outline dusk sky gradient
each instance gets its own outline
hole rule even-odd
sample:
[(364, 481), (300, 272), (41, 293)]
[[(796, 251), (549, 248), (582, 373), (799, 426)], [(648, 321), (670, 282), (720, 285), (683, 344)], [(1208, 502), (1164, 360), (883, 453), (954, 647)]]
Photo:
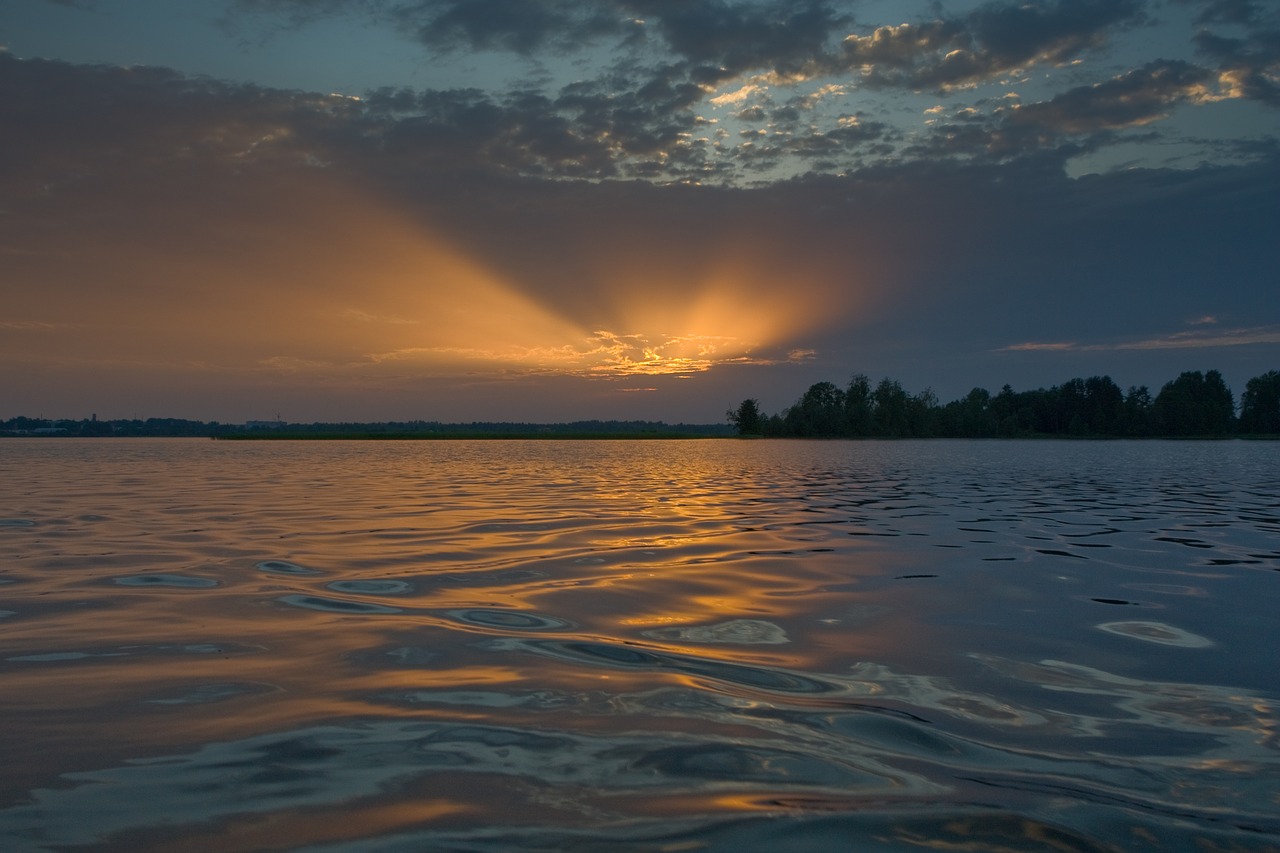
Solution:
[(1280, 367), (1280, 4), (1266, 0), (1059, 0), (1047, 2), (885, 2), (868, 0), (4, 0), (0, 15), (0, 417), (179, 417), (236, 422), (280, 416), (290, 421), (639, 419), (711, 423), (747, 396), (778, 413), (815, 381), (888, 376), (951, 401), (975, 386), (1023, 390), (1101, 373), (1154, 391), (1184, 370), (1219, 369), (1238, 396), (1248, 378)]

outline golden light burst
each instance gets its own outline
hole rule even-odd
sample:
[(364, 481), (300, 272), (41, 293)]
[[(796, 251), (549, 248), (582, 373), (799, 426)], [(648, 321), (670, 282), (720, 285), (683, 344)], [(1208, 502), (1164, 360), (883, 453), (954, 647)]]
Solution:
[[(128, 270), (137, 299), (85, 306), (66, 321), (84, 324), (83, 335), (95, 342), (94, 363), (200, 364), (228, 376), (250, 373), (338, 385), (406, 381), (428, 377), (566, 376), (598, 380), (702, 375), (722, 365), (786, 361), (795, 341), (841, 310), (814, 290), (820, 275), (799, 261), (745, 248), (762, 241), (739, 232), (715, 245), (701, 245), (695, 235), (676, 246), (595, 249), (568, 239), (564, 252), (596, 252), (567, 279), (553, 282), (504, 270), (446, 239), (419, 216), (340, 183), (314, 177), (275, 196), (270, 206), (250, 208), (229, 188), (225, 207), (255, 212), (191, 235), (180, 220), (155, 225), (168, 230), (170, 252), (108, 235), (92, 247), (104, 268)], [(165, 330), (142, 341), (128, 329)], [(537, 253), (554, 259), (556, 249)], [(26, 313), (40, 317), (37, 304)]]
[(391, 259), (365, 272), (362, 302), (342, 308), (347, 328), (360, 327), (382, 345), (366, 352), (367, 361), (375, 365), (408, 364), (427, 370), (564, 375), (591, 378), (694, 375), (723, 364), (768, 361), (758, 354), (813, 325), (818, 309), (752, 272), (750, 262), (734, 257), (704, 268), (691, 280), (675, 281), (671, 269), (603, 269), (589, 285), (592, 290), (609, 294), (594, 312), (571, 311), (572, 292), (533, 297), (527, 284), (513, 280), (423, 230), (418, 224), (388, 216), (363, 238), (381, 244), (373, 256)]

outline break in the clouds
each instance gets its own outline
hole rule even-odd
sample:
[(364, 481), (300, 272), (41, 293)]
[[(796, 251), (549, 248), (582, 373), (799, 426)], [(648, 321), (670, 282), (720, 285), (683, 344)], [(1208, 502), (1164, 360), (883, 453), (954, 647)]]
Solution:
[(705, 421), (748, 393), (775, 410), (812, 382), (864, 371), (958, 395), (974, 384), (1049, 384), (1086, 372), (1112, 372), (1120, 383), (1159, 383), (1183, 370), (1217, 366), (1237, 382), (1276, 365), (1275, 229), (1279, 183), (1280, 9), (1248, 0), (1143, 0), (929, 3), (742, 0), (238, 0), (205, 4), (20, 0), (0, 8), (0, 343), (13, 405), (28, 414), (115, 392), (130, 408), (219, 418), (296, 405), (296, 417), (370, 416), (478, 417), (647, 416)]

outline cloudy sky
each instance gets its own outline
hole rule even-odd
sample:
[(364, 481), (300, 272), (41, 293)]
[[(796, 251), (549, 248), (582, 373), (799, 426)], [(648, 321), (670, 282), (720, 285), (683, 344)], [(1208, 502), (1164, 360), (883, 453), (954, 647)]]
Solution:
[(587, 418), (714, 422), (748, 395), (776, 413), (816, 381), (888, 376), (949, 401), (975, 387), (1024, 389), (1105, 373), (1119, 384), (1158, 387), (1184, 370), (1220, 369), (1238, 395), (1247, 379), (1280, 365), (1280, 4), (1269, 0), (224, 0), (6, 0), (0, 7), (0, 416), (326, 420), (554, 421)]

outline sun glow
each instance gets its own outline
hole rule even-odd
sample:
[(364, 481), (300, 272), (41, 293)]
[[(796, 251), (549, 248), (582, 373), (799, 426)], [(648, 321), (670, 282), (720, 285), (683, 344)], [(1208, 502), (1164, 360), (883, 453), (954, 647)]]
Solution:
[(366, 351), (367, 363), (387, 368), (397, 365), (427, 372), (497, 372), (503, 375), (560, 375), (596, 378), (694, 375), (725, 364), (762, 363), (779, 360), (762, 354), (813, 324), (816, 307), (785, 295), (761, 266), (736, 258), (698, 270), (679, 270), (677, 264), (606, 264), (580, 289), (597, 297), (588, 310), (574, 303), (575, 290), (539, 294), (535, 285), (510, 278), (427, 233), (412, 220), (387, 216), (366, 236), (380, 245), (362, 256), (388, 259), (365, 273), (364, 302), (342, 307), (348, 328), (381, 344)]
[[(152, 364), (155, 371), (190, 369), (267, 387), (280, 383), (371, 390), (411, 387), (420, 380), (503, 381), (524, 376), (556, 376), (599, 380), (700, 375), (724, 365), (785, 362), (798, 339), (834, 313), (813, 282), (821, 277), (798, 261), (763, 250), (749, 256), (752, 234), (742, 232), (715, 246), (676, 234), (665, 245), (637, 245), (625, 234), (606, 233), (605, 242), (569, 234), (562, 249), (537, 248), (533, 258), (567, 258), (564, 270), (530, 269), (479, 260), (486, 246), (462, 247), (416, 214), (308, 172), (306, 183), (283, 185), (269, 199), (238, 184), (219, 187), (221, 207), (239, 213), (199, 232), (188, 232), (179, 218), (153, 224), (172, 251), (106, 234), (90, 248), (104, 269), (128, 270), (136, 299), (98, 304), (88, 300), (63, 314), (94, 347), (94, 368)], [(127, 331), (142, 327), (159, 331), (144, 339)]]

